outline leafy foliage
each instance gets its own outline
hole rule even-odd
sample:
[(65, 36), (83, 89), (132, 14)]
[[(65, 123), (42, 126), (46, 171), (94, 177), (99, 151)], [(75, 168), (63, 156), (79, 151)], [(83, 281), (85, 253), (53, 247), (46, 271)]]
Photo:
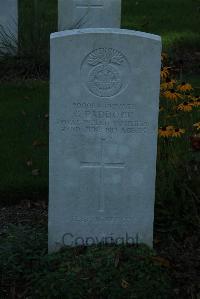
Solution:
[[(49, 47), (50, 33), (57, 31), (57, 5), (56, 1), (49, 1), (45, 0), (41, 1), (36, 0), (32, 1), (27, 0), (23, 0), (19, 2), (19, 37), (17, 41), (12, 34), (6, 32), (0, 28), (0, 38), (2, 38), (3, 44), (3, 48), (0, 52), (0, 78), (4, 78), (4, 80), (12, 78), (20, 77), (24, 79), (31, 78), (48, 78), (49, 60)], [(12, 56), (14, 52), (15, 56)]]
[(200, 158), (198, 145), (200, 145), (199, 120), (200, 98), (198, 94), (198, 89), (189, 84), (178, 79), (178, 75), (170, 61), (167, 54), (163, 52), (162, 59), (161, 82), (160, 113), (159, 116), (159, 131), (157, 165), (156, 202), (156, 219), (155, 224), (157, 231), (170, 232), (171, 237), (182, 239), (193, 233), (194, 231), (198, 232), (200, 229), (199, 180), (200, 170)]

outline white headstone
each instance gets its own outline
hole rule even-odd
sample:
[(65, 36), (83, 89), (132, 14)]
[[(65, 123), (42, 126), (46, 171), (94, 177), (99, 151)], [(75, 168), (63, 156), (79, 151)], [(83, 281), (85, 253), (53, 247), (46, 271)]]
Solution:
[(0, 0), (0, 49), (4, 52), (8, 52), (12, 53), (16, 51), (17, 44), (18, 38), (18, 1), (16, 0)]
[(58, 30), (60, 31), (68, 29), (87, 28), (120, 28), (121, 22), (121, 0), (58, 0)]
[(55, 33), (51, 35), (51, 77), (50, 100), (50, 159), (49, 250), (54, 251), (65, 245), (75, 246), (79, 244), (91, 244), (112, 240), (117, 243), (124, 241), (130, 243), (130, 239), (152, 245), (153, 235), (154, 202), (156, 167), (157, 135), (157, 126), (159, 106), (159, 90), (161, 43), (160, 37), (153, 35), (134, 31), (115, 29), (83, 29)]

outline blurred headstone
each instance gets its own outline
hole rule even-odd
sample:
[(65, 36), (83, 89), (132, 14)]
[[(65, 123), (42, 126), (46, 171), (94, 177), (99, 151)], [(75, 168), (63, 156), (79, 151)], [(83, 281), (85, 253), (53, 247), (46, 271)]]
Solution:
[(17, 50), (18, 38), (18, 1), (16, 0), (0, 0), (0, 56), (4, 53), (11, 54), (11, 55), (16, 54)]
[(89, 28), (120, 28), (121, 22), (121, 0), (58, 0), (58, 30), (60, 31), (68, 29)]

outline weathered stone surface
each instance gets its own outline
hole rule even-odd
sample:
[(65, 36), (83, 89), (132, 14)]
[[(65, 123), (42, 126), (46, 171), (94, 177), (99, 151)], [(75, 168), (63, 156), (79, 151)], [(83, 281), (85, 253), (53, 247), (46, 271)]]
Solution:
[(120, 28), (121, 22), (121, 0), (58, 0), (58, 27), (59, 31), (68, 29), (87, 28)]
[(144, 33), (126, 30), (114, 29), (82, 29), (55, 33), (51, 35), (51, 68), (50, 113), (50, 163), (49, 246), (50, 251), (58, 250), (63, 245), (89, 244), (112, 240), (117, 243), (134, 240), (152, 245), (153, 235), (154, 201), (156, 166), (157, 134), (157, 127), (159, 104), (159, 83), (161, 44), (160, 37)]

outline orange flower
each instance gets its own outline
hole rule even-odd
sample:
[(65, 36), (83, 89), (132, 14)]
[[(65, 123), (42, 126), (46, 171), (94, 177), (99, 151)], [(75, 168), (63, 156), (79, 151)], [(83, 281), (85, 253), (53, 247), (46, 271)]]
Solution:
[(192, 100), (192, 106), (197, 107), (199, 107), (200, 105), (200, 98), (198, 97), (194, 97)]
[(179, 105), (178, 104), (177, 110), (183, 111), (186, 112), (190, 112), (192, 109), (192, 105), (194, 105), (187, 102), (185, 102), (183, 103)]
[(182, 81), (181, 85), (179, 85), (177, 86), (177, 90), (185, 92), (187, 91), (191, 91), (193, 89), (191, 85), (187, 83), (183, 82)]
[(168, 99), (172, 100), (176, 100), (183, 97), (182, 96), (182, 95), (178, 93), (173, 89), (169, 89), (171, 90), (165, 90), (167, 91), (163, 92), (163, 96)]
[(196, 127), (197, 130), (200, 130), (200, 122), (198, 122), (192, 125), (195, 127)]
[(170, 67), (162, 67), (161, 70), (161, 79), (164, 80), (169, 77), (170, 73), (169, 71)]
[(174, 85), (176, 82), (176, 80), (172, 79), (172, 80), (168, 78), (167, 78), (165, 82), (161, 83), (160, 88), (161, 86), (161, 90), (172, 89), (173, 89)]
[(166, 127), (161, 127), (158, 132), (159, 133), (159, 137), (161, 137), (168, 138), (172, 136), (173, 126), (164, 126)]
[(173, 130), (172, 133), (172, 137), (181, 137), (181, 135), (185, 133), (185, 130), (183, 129), (177, 128)]

